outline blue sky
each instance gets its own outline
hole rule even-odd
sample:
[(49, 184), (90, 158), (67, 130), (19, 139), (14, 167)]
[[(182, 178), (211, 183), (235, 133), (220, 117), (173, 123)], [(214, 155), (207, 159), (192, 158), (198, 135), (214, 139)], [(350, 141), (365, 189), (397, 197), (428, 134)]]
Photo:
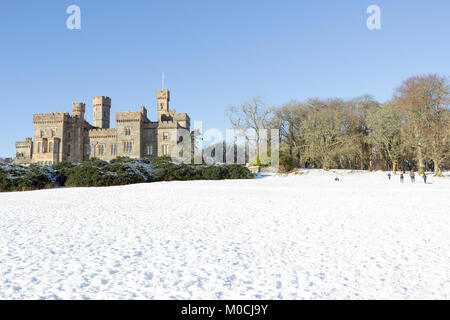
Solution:
[[(166, 73), (166, 85), (171, 91), (171, 106), (180, 112), (188, 112), (193, 120), (204, 120), (204, 128), (213, 127), (223, 129), (229, 126), (224, 112), (228, 106), (240, 104), (253, 96), (260, 96), (269, 104), (280, 105), (294, 99), (301, 100), (311, 97), (354, 97), (369, 93), (382, 102), (390, 98), (395, 88), (409, 76), (426, 73), (450, 74), (450, 0), (347, 0), (343, 1), (329, 0), (303, 1), (229, 0), (225, 1), (207, 0), (152, 0), (48, 0), (42, 1), (2, 0), (0, 4), (0, 103), (2, 114), (0, 118), (0, 157), (14, 156), (14, 141), (32, 136), (32, 113), (71, 111), (72, 101), (87, 103), (87, 119), (92, 120), (92, 96), (104, 95), (112, 97), (112, 112), (137, 110), (142, 103), (148, 108), (150, 118), (155, 120), (155, 90), (161, 87), (161, 72)], [(366, 28), (367, 7), (373, 4), (381, 6), (382, 30), (371, 31)], [(81, 30), (67, 30), (66, 25), (66, 8), (73, 3), (81, 8)]]

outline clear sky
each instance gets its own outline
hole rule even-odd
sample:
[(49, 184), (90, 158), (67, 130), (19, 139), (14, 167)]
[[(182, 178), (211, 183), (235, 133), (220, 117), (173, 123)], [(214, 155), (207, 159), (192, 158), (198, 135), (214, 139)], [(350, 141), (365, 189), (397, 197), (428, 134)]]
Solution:
[[(141, 104), (147, 106), (151, 120), (156, 118), (155, 90), (161, 88), (161, 72), (166, 73), (166, 85), (171, 91), (171, 106), (179, 112), (188, 112), (192, 120), (204, 120), (204, 127), (224, 129), (229, 126), (224, 110), (229, 106), (239, 104), (254, 96), (260, 96), (269, 104), (280, 105), (294, 99), (303, 100), (312, 97), (336, 97), (349, 98), (369, 93), (382, 102), (390, 98), (395, 88), (409, 76), (426, 73), (450, 74), (450, 1), (446, 0), (291, 0), (228, 0), (224, 1), (210, 0), (47, 0), (43, 1), (1, 0), (0, 5), (0, 107), (0, 158), (15, 155), (14, 142), (32, 135), (32, 113), (71, 112), (73, 101), (87, 103), (87, 120), (92, 121), (92, 96), (103, 95), (112, 97), (112, 112), (138, 110)], [(382, 29), (371, 31), (366, 28), (367, 7), (374, 4), (380, 6)], [(81, 8), (81, 30), (67, 30), (67, 7), (73, 3)]]

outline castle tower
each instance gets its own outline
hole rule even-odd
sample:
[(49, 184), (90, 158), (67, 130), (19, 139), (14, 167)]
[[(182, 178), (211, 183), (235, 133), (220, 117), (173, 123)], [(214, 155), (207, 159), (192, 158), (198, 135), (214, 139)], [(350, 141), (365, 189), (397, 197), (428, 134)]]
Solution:
[(93, 125), (99, 128), (106, 129), (110, 128), (110, 117), (111, 99), (108, 97), (102, 96), (98, 96), (93, 98), (94, 116), (94, 121)]
[(169, 109), (170, 93), (168, 89), (163, 89), (161, 90), (157, 90), (156, 93), (157, 100), (158, 106), (157, 105), (158, 115), (158, 119), (160, 119), (160, 114), (164, 114), (168, 113)]
[(83, 103), (79, 103), (75, 102), (74, 104), (73, 102), (73, 115), (78, 117), (83, 120), (84, 120), (85, 110), (85, 104)]

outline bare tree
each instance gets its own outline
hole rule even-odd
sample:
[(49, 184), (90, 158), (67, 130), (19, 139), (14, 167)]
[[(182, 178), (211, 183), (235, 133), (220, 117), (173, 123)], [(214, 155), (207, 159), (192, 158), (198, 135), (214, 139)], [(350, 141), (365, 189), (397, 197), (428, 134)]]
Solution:
[[(256, 150), (256, 164), (261, 165), (260, 156), (260, 147), (263, 142), (262, 138), (267, 140), (268, 136), (263, 134), (263, 130), (270, 128), (271, 121), (273, 116), (272, 109), (263, 103), (259, 97), (254, 97), (237, 108), (233, 106), (228, 108), (227, 112), (230, 122), (234, 129), (239, 130), (242, 136), (244, 136), (248, 143), (253, 145)], [(248, 132), (254, 131), (254, 136)]]
[[(419, 171), (422, 174), (425, 170), (425, 159), (431, 158), (428, 152), (430, 145), (430, 136), (431, 142), (436, 144), (436, 148), (440, 150), (443, 148), (444, 139), (445, 135), (437, 135), (437, 130), (443, 124), (442, 119), (445, 110), (448, 110), (450, 90), (449, 91), (448, 79), (434, 74), (429, 75), (412, 77), (406, 80), (396, 91), (395, 102), (401, 109), (405, 116), (405, 123), (403, 127), (407, 140), (408, 145), (415, 150), (416, 158)], [(429, 159), (435, 162), (435, 166), (439, 172), (440, 156), (433, 159)]]
[(344, 118), (342, 111), (343, 101), (338, 99), (332, 99), (327, 101), (315, 100), (310, 100), (308, 103), (311, 108), (309, 113), (302, 126), (305, 142), (303, 148), (305, 155), (312, 161), (317, 159), (323, 169), (327, 170), (336, 163), (336, 159), (345, 147), (346, 140), (342, 130), (343, 126)]
[(391, 165), (392, 170), (394, 174), (396, 173), (401, 156), (404, 152), (401, 135), (402, 119), (398, 107), (392, 103), (388, 102), (380, 107), (372, 110), (368, 113), (367, 121), (370, 128), (369, 139), (374, 146), (387, 158)]

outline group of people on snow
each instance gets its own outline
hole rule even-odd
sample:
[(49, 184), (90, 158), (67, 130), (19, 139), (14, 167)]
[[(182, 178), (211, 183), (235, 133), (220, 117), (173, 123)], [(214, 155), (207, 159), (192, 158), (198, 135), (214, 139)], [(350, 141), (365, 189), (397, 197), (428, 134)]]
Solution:
[[(411, 178), (411, 183), (415, 183), (415, 175), (416, 177), (414, 170), (410, 170), (409, 174), (410, 180)], [(404, 183), (405, 175), (406, 174), (404, 170), (400, 175), (400, 182), (403, 183)], [(423, 173), (422, 177), (425, 184), (427, 184), (427, 177), (426, 173)], [(387, 175), (389, 180), (391, 180), (392, 176), (393, 175), (389, 172)], [(340, 179), (337, 175), (334, 181), (339, 182), (340, 180)]]
[[(415, 183), (415, 174), (414, 170), (410, 170), (409, 175), (412, 183)], [(403, 183), (404, 183), (405, 175), (406, 174), (404, 170), (400, 175), (400, 182)], [(422, 177), (424, 181), (425, 184), (427, 184), (427, 177), (426, 173), (423, 173)], [(389, 179), (390, 181), (392, 176), (391, 174), (392, 173), (388, 173), (387, 175)]]

